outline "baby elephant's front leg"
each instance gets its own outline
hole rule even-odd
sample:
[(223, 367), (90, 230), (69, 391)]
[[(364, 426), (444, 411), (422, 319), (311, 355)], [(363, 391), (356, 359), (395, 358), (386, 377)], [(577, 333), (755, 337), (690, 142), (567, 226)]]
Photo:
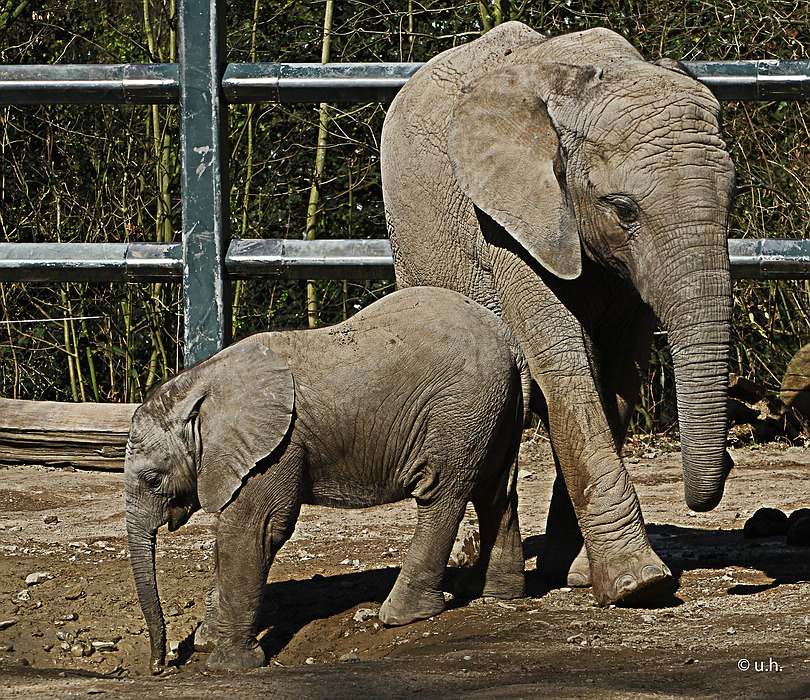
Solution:
[[(256, 668), (265, 665), (266, 657), (256, 638), (259, 614), (268, 573), (275, 553), (291, 535), (298, 513), (297, 490), (294, 486), (286, 488), (285, 478), (295, 478), (281, 470), (277, 474), (271, 470), (262, 477), (248, 480), (237, 498), (225, 508), (218, 521), (216, 550), (217, 554), (213, 606), (210, 612), (217, 615), (215, 624), (205, 623), (203, 627), (216, 635), (216, 646), (208, 661), (208, 667), (215, 670)], [(284, 494), (283, 503), (279, 503), (279, 494)]]
[(208, 644), (214, 641), (215, 647), (207, 663), (208, 668), (216, 670), (257, 668), (266, 664), (265, 655), (256, 638), (257, 619), (270, 562), (260, 537), (254, 532), (246, 532), (245, 524), (228, 522), (223, 512), (217, 530), (217, 564), (213, 589), (217, 604), (211, 612), (217, 616), (214, 624), (208, 619), (203, 623), (201, 632), (209, 635)]
[(417, 525), (410, 548), (403, 563), (402, 569), (391, 592), (381, 607), (379, 617), (384, 624), (391, 626), (402, 625), (431, 617), (443, 611), (445, 607), (445, 601), (441, 586), (445, 569), (466, 505), (466, 498), (434, 498), (430, 503), (418, 503)]

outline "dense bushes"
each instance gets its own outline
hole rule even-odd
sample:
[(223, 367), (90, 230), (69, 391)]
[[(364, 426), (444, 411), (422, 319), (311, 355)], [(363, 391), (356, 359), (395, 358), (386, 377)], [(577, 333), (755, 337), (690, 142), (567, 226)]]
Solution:
[[(179, 187), (176, 110), (168, 107), (0, 107), (0, 241), (82, 241), (173, 240), (179, 236)], [(778, 1), (570, 0), (563, 2), (440, 3), (436, 2), (336, 3), (330, 52), (332, 61), (419, 61), (479, 35), (483, 28), (514, 17), (550, 34), (602, 25), (623, 33), (651, 60), (663, 55), (686, 60), (764, 58), (806, 58), (810, 36), (810, 10), (803, 0)], [(176, 370), (181, 361), (179, 288), (175, 285), (0, 284), (0, 394), (25, 398), (111, 401), (138, 400), (150, 384)], [(320, 116), (317, 105), (260, 105), (231, 107), (231, 174), (232, 234), (241, 237), (303, 237), (308, 227), (319, 237), (381, 237), (385, 235), (377, 157), (383, 105), (327, 106), (324, 173), (314, 182)], [(174, 1), (39, 2), (34, 9), (24, 0), (9, 1), (0, 16), (0, 63), (174, 62)], [(730, 229), (733, 237), (805, 237), (810, 219), (808, 107), (793, 103), (726, 103), (726, 137), (738, 168), (739, 194)], [(810, 309), (807, 283), (736, 283), (734, 371), (776, 389), (790, 355), (807, 340)], [(321, 61), (324, 4), (234, 1), (228, 3), (229, 61)], [(258, 329), (306, 325), (307, 283), (252, 281), (236, 285), (233, 324), (238, 336)], [(666, 429), (674, 419), (665, 338), (659, 337), (639, 415), (639, 429)], [(319, 283), (309, 291), (323, 323), (338, 320), (390, 288), (390, 282), (345, 283)], [(306, 220), (313, 182), (319, 192), (317, 218)]]

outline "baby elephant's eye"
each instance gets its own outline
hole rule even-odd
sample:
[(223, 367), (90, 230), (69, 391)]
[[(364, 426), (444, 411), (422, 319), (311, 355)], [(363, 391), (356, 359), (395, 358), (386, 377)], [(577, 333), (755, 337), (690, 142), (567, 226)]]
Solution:
[(144, 482), (147, 487), (151, 490), (156, 490), (161, 486), (162, 482), (162, 476), (156, 473), (152, 473), (144, 476)]

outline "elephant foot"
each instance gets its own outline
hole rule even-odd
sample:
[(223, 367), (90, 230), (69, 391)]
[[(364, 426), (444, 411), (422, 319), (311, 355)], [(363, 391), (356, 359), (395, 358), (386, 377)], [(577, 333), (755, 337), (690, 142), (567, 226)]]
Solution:
[(592, 580), (589, 562), (583, 551), (567, 569), (565, 560), (557, 562), (549, 561), (544, 557), (538, 564), (538, 569), (541, 579), (553, 587), (587, 588), (592, 586)]
[(593, 571), (593, 593), (598, 603), (604, 607), (611, 604), (632, 605), (640, 603), (673, 590), (675, 586), (674, 577), (669, 569), (651, 550), (649, 556), (643, 559), (641, 557), (620, 561), (609, 561), (602, 572)]
[(592, 583), (590, 566), (584, 546), (568, 570), (566, 583), (568, 587), (575, 588), (582, 588), (591, 587)]
[(431, 617), (445, 610), (445, 600), (442, 591), (427, 591), (414, 589), (407, 586), (399, 587), (395, 584), (394, 588), (381, 606), (379, 617), (385, 626), (400, 626)]
[(495, 576), (488, 576), (486, 585), (483, 590), (482, 596), (487, 597), (492, 597), (500, 599), (515, 599), (525, 597), (525, 591), (526, 585), (524, 572), (514, 574)]
[(266, 657), (264, 652), (258, 644), (248, 647), (237, 647), (221, 643), (215, 649), (207, 661), (207, 668), (211, 670), (244, 670), (266, 666)]
[(586, 553), (580, 542), (576, 549), (567, 546), (563, 547), (558, 544), (549, 544), (537, 559), (537, 570), (541, 579), (550, 586), (555, 588), (566, 586), (579, 588), (592, 586), (590, 566)]
[(194, 633), (193, 641), (194, 643), (194, 650), (200, 652), (212, 652), (216, 645), (216, 635), (207, 620), (203, 620), (198, 626)]
[(500, 599), (513, 599), (525, 597), (525, 576), (523, 571), (494, 574), (491, 571), (488, 575), (482, 570), (474, 567), (463, 572), (456, 581), (453, 590), (454, 597), (461, 600), (470, 600), (481, 597), (492, 597)]

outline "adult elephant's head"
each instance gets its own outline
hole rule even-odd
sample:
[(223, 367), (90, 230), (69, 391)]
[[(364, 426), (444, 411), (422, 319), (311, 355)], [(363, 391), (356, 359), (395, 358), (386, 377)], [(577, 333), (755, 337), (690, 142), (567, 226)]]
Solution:
[[(561, 279), (575, 279), (581, 274), (583, 254), (630, 282), (668, 330), (675, 368), (687, 504), (695, 510), (711, 510), (719, 501), (731, 462), (725, 450), (727, 423), (727, 383), (730, 336), (731, 290), (726, 235), (734, 183), (734, 168), (719, 133), (719, 104), (710, 92), (676, 63), (647, 64), (625, 40), (604, 29), (515, 48), (515, 60), (467, 83), (456, 100), (447, 148), (457, 182), (464, 193), (478, 208), (499, 224), (540, 264)], [(599, 64), (589, 64), (587, 58), (599, 57)]]
[(172, 532), (184, 524), (201, 505), (208, 512), (215, 512), (226, 506), (238, 491), (249, 472), (281, 443), (291, 425), (294, 397), (293, 380), (289, 368), (274, 352), (256, 343), (243, 341), (188, 369), (157, 388), (138, 409), (133, 418), (125, 456), (125, 487), (126, 521), (132, 567), (139, 600), (150, 634), (152, 671), (157, 674), (164, 668), (166, 648), (165, 624), (158, 595), (155, 571), (156, 530), (166, 524)]

